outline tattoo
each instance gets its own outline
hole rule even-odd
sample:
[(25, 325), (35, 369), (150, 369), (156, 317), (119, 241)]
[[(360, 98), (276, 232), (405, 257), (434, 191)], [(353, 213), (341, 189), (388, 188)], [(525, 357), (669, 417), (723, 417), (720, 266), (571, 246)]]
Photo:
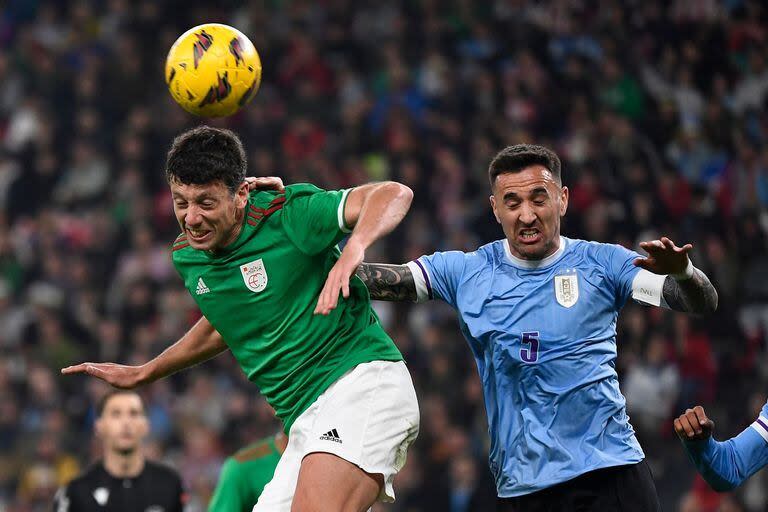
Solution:
[(690, 279), (683, 281), (678, 281), (667, 275), (663, 285), (663, 297), (670, 309), (677, 311), (684, 312), (702, 314), (712, 313), (716, 310), (718, 303), (718, 296), (717, 292), (706, 275), (698, 269), (694, 269), (693, 275)]
[(406, 265), (397, 265), (373, 263), (363, 263), (357, 268), (356, 275), (367, 285), (371, 299), (391, 301), (417, 301), (417, 296), (416, 286), (410, 268)]

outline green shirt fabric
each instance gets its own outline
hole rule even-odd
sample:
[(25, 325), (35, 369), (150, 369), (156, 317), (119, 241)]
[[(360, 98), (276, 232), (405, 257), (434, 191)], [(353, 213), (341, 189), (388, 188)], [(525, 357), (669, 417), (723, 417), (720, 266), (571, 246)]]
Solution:
[(270, 437), (245, 447), (226, 460), (222, 468), (218, 482), (208, 507), (208, 512), (250, 512), (257, 501), (267, 483), (271, 480), (281, 456), (276, 446), (274, 437)]
[(350, 281), (350, 298), (339, 298), (339, 305), (327, 316), (312, 314), (330, 269), (341, 254), (336, 244), (346, 235), (343, 212), (347, 191), (324, 191), (308, 183), (287, 186), (285, 192), (259, 191), (250, 194), (241, 233), (234, 242), (216, 253), (191, 249), (183, 234), (174, 243), (172, 255), (175, 266), (202, 313), (222, 336), (248, 378), (257, 385), (284, 424), (286, 434), (295, 419), (344, 373), (361, 363), (378, 360), (400, 361), (402, 356), (379, 322), (371, 306), (368, 291), (363, 282), (354, 275)]

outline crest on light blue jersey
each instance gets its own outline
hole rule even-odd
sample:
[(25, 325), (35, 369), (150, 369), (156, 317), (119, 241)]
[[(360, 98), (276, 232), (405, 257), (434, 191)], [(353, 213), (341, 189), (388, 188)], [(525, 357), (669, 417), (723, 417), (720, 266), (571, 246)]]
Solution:
[(578, 277), (575, 269), (569, 269), (562, 273), (554, 276), (555, 294), (557, 302), (562, 306), (566, 308), (570, 308), (578, 301), (579, 295)]

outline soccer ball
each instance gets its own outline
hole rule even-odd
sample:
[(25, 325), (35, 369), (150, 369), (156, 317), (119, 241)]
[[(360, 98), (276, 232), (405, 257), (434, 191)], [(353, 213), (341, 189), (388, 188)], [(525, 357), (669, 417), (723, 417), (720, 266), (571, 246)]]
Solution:
[(223, 24), (210, 23), (197, 26), (182, 34), (171, 47), (166, 60), (165, 75), (167, 85), (174, 100), (188, 112), (202, 117), (219, 117), (233, 114), (249, 102), (255, 94), (260, 84), (262, 68), (259, 56), (251, 41), (237, 29)]

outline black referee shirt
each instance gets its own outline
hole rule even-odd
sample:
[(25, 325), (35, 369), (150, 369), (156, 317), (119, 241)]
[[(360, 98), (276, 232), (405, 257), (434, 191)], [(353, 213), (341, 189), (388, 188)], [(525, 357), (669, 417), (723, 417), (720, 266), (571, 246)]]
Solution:
[(100, 461), (56, 493), (53, 512), (183, 512), (183, 491), (180, 478), (175, 471), (164, 465), (146, 461), (144, 468), (138, 476), (131, 478), (117, 478), (108, 473)]

